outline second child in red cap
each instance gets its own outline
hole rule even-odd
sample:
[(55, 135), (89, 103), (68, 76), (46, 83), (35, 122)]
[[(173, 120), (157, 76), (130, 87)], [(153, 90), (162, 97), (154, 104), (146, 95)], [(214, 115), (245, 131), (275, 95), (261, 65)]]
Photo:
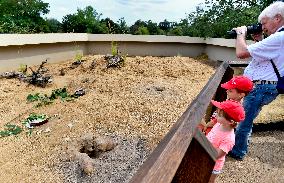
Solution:
[(217, 175), (221, 173), (222, 168), (225, 162), (225, 157), (228, 152), (232, 149), (235, 143), (235, 136), (234, 129), (237, 125), (238, 122), (242, 121), (245, 117), (245, 113), (244, 109), (240, 103), (241, 102), (231, 101), (233, 100), (228, 100), (221, 102), (213, 101), (212, 99), (212, 104), (217, 107), (217, 113), (216, 118), (217, 122), (212, 129), (206, 136), (216, 150), (218, 154), (216, 162), (211, 175), (209, 183), (210, 182), (214, 182)]
[[(242, 99), (253, 89), (253, 82), (248, 78), (244, 76), (236, 76), (232, 78), (232, 79), (225, 83), (221, 84), (221, 87), (225, 89), (226, 89), (227, 95), (227, 100), (231, 100), (241, 103)], [(216, 116), (216, 110), (211, 117), (209, 122), (201, 125), (201, 130), (207, 134), (208, 134), (217, 121)]]

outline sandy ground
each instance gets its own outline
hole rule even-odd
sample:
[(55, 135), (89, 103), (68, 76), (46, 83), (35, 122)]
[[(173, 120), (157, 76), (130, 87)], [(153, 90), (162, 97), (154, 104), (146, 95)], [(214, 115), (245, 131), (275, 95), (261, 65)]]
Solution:
[[(17, 182), (127, 182), (183, 112), (207, 82), (209, 78), (215, 71), (215, 66), (209, 64), (203, 59), (195, 59), (184, 57), (128, 57), (125, 65), (121, 68), (112, 68), (106, 69), (106, 64), (101, 56), (87, 56), (85, 62), (76, 68), (71, 69), (72, 60), (59, 64), (47, 64), (48, 71), (53, 77), (53, 83), (44, 88), (37, 87), (21, 82), (17, 79), (0, 79), (0, 129), (3, 129), (6, 123), (16, 124), (21, 126), (21, 122), (32, 112), (49, 115), (48, 123), (32, 129), (32, 134), (28, 135), (26, 130), (19, 135), (0, 138), (0, 179), (6, 183)], [(228, 158), (224, 168), (224, 173), (219, 176), (216, 182), (284, 182), (283, 178), (284, 166), (283, 152), (284, 144), (283, 131), (272, 131), (268, 127), (268, 131), (253, 133), (250, 152), (244, 161), (238, 162)], [(113, 150), (99, 154), (94, 159), (95, 172), (88, 176), (82, 172), (77, 161), (69, 158), (68, 153), (68, 147), (86, 133), (92, 133), (95, 137), (106, 136), (111, 138), (118, 144)], [(26, 98), (28, 94), (42, 93), (50, 94), (52, 90), (64, 87), (71, 93), (80, 88), (86, 89), (86, 95), (70, 102), (57, 100), (52, 104), (38, 108), (34, 107), (35, 103), (27, 103)], [(271, 121), (283, 120), (284, 97), (280, 96), (273, 104), (265, 107), (256, 122), (262, 124)], [(95, 69), (89, 68), (93, 60), (97, 61)], [(60, 68), (65, 70), (65, 76), (58, 75)]]

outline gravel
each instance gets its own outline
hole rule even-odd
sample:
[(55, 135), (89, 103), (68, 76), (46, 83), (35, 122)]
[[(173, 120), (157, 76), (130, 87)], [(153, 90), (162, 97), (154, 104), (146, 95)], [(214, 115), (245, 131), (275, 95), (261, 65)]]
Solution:
[(56, 167), (58, 174), (61, 174), (63, 178), (63, 182), (67, 182), (71, 183), (76, 182), (86, 183), (93, 182), (127, 182), (133, 175), (137, 170), (141, 164), (149, 154), (149, 149), (146, 149), (145, 145), (146, 141), (142, 139), (133, 139), (117, 137), (112, 137), (118, 144), (113, 150), (102, 153), (97, 157), (93, 159), (94, 161), (95, 173), (91, 175), (87, 175), (83, 173), (77, 161), (70, 161), (62, 159), (62, 160)]
[[(215, 72), (216, 66), (203, 57), (198, 58), (178, 57), (127, 57), (125, 66), (118, 68), (112, 68), (106, 69), (106, 63), (101, 55), (91, 55), (84, 58), (83, 62), (75, 68), (70, 67), (74, 61), (70, 60), (59, 64), (46, 64), (49, 74), (53, 75), (53, 83), (44, 88), (39, 88), (22, 82), (16, 79), (0, 79), (0, 130), (7, 122), (21, 126), (21, 122), (32, 112), (45, 114), (49, 116), (49, 122), (33, 129), (31, 135), (27, 135), (26, 130), (17, 136), (0, 138), (0, 177), (5, 183), (24, 182), (34, 182), (59, 183), (68, 182), (73, 183), (82, 182), (128, 182), (140, 166), (185, 110), (190, 103), (194, 99), (213, 73)], [(283, 182), (283, 145), (283, 131), (272, 131), (268, 129), (268, 131), (255, 132), (252, 137), (250, 151), (244, 161), (240, 162), (228, 158), (223, 173), (217, 178), (217, 182)], [(93, 159), (95, 170), (93, 174), (87, 175), (83, 173), (77, 160), (70, 159), (68, 155), (68, 147), (83, 135), (90, 133), (97, 137), (106, 136), (113, 138), (117, 145), (114, 149), (100, 154)], [(73, 92), (79, 89), (85, 89), (86, 94), (70, 102), (57, 100), (52, 104), (38, 108), (33, 107), (37, 103), (27, 103), (26, 98), (28, 94), (43, 93), (49, 95), (53, 89), (67, 87), (69, 92)], [(265, 124), (271, 121), (283, 121), (283, 96), (280, 97), (270, 105), (265, 107), (255, 122)]]

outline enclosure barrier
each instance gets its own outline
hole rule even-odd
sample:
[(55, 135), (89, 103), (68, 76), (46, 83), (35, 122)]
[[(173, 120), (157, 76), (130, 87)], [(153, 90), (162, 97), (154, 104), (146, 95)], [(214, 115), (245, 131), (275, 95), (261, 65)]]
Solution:
[(220, 84), (229, 80), (233, 77), (234, 71), (230, 66), (228, 62), (223, 62), (199, 94), (193, 101), (154, 150), (129, 182), (134, 183), (160, 183), (181, 182), (185, 183), (189, 182), (194, 183), (204, 183), (208, 182), (216, 160), (217, 153), (205, 136), (197, 127), (206, 112), (207, 119), (211, 114), (212, 108), (208, 107), (210, 103), (211, 99), (222, 101), (226, 99), (226, 91), (220, 87)]
[[(119, 51), (122, 55), (135, 56), (174, 56), (195, 57), (205, 53), (210, 60), (239, 60), (235, 54), (235, 39), (210, 38), (206, 39), (197, 37), (179, 36), (149, 35), (108, 34), (67, 33), (47, 33), (43, 34), (0, 34), (0, 72), (3, 72), (18, 69), (21, 64), (32, 65), (38, 65), (43, 61), (48, 60), (48, 63), (58, 63), (73, 59), (78, 55), (105, 55), (111, 53), (111, 42), (113, 41), (117, 42)], [(248, 45), (252, 43), (252, 41), (248, 41)]]

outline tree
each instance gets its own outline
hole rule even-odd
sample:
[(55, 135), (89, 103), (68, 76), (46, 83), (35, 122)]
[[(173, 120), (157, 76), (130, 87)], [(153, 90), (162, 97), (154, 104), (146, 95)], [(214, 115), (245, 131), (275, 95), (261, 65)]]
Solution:
[(147, 28), (149, 32), (150, 35), (157, 35), (161, 34), (161, 30), (158, 26), (157, 23), (154, 23), (150, 20), (148, 20), (147, 24)]
[(181, 19), (181, 20), (178, 24), (177, 22), (177, 27), (179, 27), (181, 31), (183, 36), (189, 36), (189, 24), (188, 19), (184, 18), (186, 19)]
[(81, 10), (82, 9), (77, 9), (77, 13), (73, 14), (69, 14), (63, 17), (62, 25), (63, 29), (64, 32), (68, 32), (85, 33), (108, 33), (108, 30), (106, 25), (100, 23), (100, 16), (103, 15), (98, 13), (94, 10), (92, 6), (87, 6), (85, 9)]
[(139, 32), (139, 27), (147, 27), (147, 23), (143, 21), (141, 21), (140, 19), (138, 20), (131, 26), (130, 27), (130, 33), (136, 35), (140, 33), (141, 33), (141, 29)]
[(181, 26), (176, 26), (178, 27), (175, 27), (169, 30), (168, 35), (171, 36), (182, 36), (183, 35), (183, 31)]
[(43, 32), (46, 28), (46, 23), (44, 19), (40, 16), (48, 13), (49, 4), (45, 3), (40, 0), (1, 0), (0, 5), (0, 32), (3, 33), (34, 33)]
[(273, 1), (269, 0), (245, 0), (241, 1), (237, 0), (206, 0), (204, 4), (197, 6), (195, 12), (189, 14), (187, 18), (189, 23), (189, 28), (188, 32), (187, 32), (189, 36), (206, 37), (226, 37), (226, 33), (234, 27), (253, 24), (257, 22), (257, 18), (262, 9), (263, 9)]
[(118, 21), (119, 28), (121, 32), (120, 33), (124, 34), (128, 34), (130, 31), (129, 27), (128, 27), (124, 18), (120, 18)]
[(140, 27), (139, 27), (137, 31), (134, 33), (137, 35), (149, 35), (149, 29), (148, 31), (147, 27), (142, 26)]
[(165, 34), (165, 32), (161, 29), (160, 29), (158, 25), (150, 20), (146, 21), (137, 20), (131, 27), (130, 25), (130, 33), (136, 35), (146, 35), (150, 34), (151, 35), (158, 35)]
[(62, 24), (57, 20), (52, 18), (50, 19), (46, 19), (47, 29), (45, 32), (51, 33), (55, 33), (62, 32)]
[(101, 24), (106, 26), (108, 30), (108, 33), (111, 34), (118, 34), (122, 33), (122, 29), (121, 31), (120, 26), (109, 18), (104, 18), (106, 19), (102, 19), (100, 22)]

